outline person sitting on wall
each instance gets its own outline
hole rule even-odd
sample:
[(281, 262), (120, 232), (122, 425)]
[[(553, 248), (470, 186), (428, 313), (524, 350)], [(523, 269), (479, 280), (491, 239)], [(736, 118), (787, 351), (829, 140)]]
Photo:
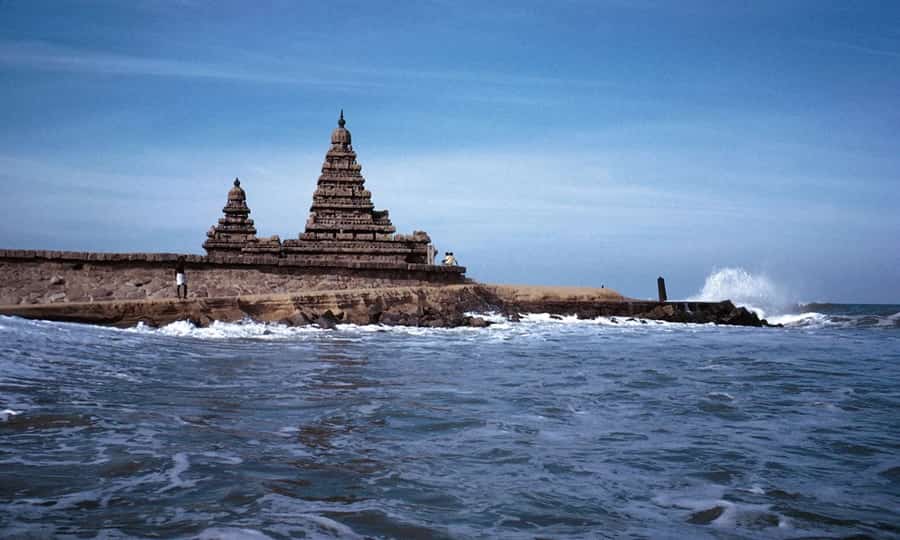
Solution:
[[(187, 285), (185, 275), (185, 256), (179, 256), (176, 262), (175, 272), (176, 286), (176, 294), (179, 299), (183, 298), (186, 299), (187, 297)], [(182, 290), (183, 292), (183, 297), (182, 296)]]
[(452, 252), (445, 252), (445, 256), (442, 261), (443, 265), (452, 266), (457, 266), (458, 264)]

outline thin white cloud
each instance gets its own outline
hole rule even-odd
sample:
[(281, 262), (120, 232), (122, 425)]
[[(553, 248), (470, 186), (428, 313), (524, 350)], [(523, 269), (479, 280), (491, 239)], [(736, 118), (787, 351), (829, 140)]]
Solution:
[(806, 40), (812, 43), (819, 45), (824, 45), (830, 48), (836, 48), (854, 51), (870, 55), (893, 57), (894, 58), (900, 58), (900, 51), (871, 47), (843, 41), (831, 40), (824, 40), (816, 39), (814, 40)]
[[(543, 103), (545, 99), (521, 95), (524, 87), (537, 89), (549, 86), (562, 86), (568, 88), (596, 89), (613, 86), (609, 82), (580, 79), (459, 70), (455, 69), (427, 70), (412, 68), (347, 66), (343, 65), (300, 65), (292, 59), (288, 60), (242, 54), (243, 62), (220, 63), (148, 57), (74, 48), (38, 41), (0, 42), (0, 66), (49, 71), (104, 74), (126, 76), (142, 76), (228, 80), (238, 82), (305, 86), (350, 91), (381, 89), (407, 90), (411, 81), (442, 81), (478, 86), (478, 92), (454, 93), (455, 99), (463, 100), (503, 102), (528, 106)], [(517, 95), (499, 94), (491, 97), (483, 93), (486, 85), (508, 92), (509, 87), (518, 88)], [(318, 76), (299, 75), (300, 71)]]
[(284, 84), (321, 87), (332, 89), (357, 89), (370, 88), (374, 83), (329, 78), (303, 77), (287, 73), (263, 72), (236, 66), (126, 55), (69, 48), (38, 42), (0, 42), (0, 65), (50, 71), (61, 71), (118, 75), (218, 79), (246, 82)]

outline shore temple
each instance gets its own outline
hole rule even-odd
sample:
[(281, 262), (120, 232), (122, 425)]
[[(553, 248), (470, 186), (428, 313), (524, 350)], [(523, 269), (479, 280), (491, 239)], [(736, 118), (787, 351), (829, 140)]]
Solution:
[(365, 181), (352, 144), (351, 135), (341, 110), (338, 126), (331, 134), (331, 143), (323, 164), (304, 231), (295, 239), (287, 239), (282, 242), (278, 236), (259, 238), (239, 179), (235, 179), (223, 211), (223, 216), (207, 233), (207, 238), (203, 245), (209, 256), (273, 255), (281, 258), (296, 259), (311, 262), (371, 262), (425, 264), (434, 264), (434, 249), (426, 232), (416, 231), (409, 235), (397, 234), (387, 210), (374, 210), (371, 192), (364, 187)]

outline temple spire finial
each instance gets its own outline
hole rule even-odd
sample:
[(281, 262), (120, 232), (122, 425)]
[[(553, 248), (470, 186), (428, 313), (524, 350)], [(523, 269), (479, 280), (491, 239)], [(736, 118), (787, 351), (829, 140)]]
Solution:
[(240, 181), (238, 177), (235, 177), (234, 181), (233, 183), (235, 187), (239, 187), (240, 185)]
[(339, 127), (343, 128), (344, 127), (346, 122), (345, 122), (344, 118), (343, 109), (341, 109), (340, 113), (340, 117), (338, 123)]

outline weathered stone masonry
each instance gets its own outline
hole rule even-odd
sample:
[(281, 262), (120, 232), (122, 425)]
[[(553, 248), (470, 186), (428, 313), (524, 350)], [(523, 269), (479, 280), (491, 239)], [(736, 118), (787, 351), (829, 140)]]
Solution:
[[(22, 250), (0, 250), (0, 305), (96, 301), (118, 299), (141, 299), (174, 297), (174, 269), (178, 254), (156, 253), (92, 253)], [(355, 262), (308, 262), (279, 258), (269, 255), (245, 256), (235, 257), (186, 255), (189, 296), (200, 298), (320, 290), (453, 284), (466, 282), (461, 268), (401, 263)]]

